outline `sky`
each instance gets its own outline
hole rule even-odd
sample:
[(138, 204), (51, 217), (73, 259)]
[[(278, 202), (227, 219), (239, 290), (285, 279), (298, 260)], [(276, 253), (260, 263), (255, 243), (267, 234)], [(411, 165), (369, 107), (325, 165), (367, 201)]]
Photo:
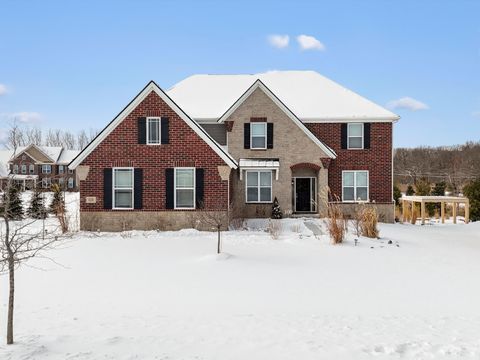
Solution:
[(45, 1), (0, 0), (0, 140), (14, 118), (24, 126), (67, 129), (75, 132), (81, 129), (101, 129), (152, 79), (165, 90), (189, 75), (201, 73), (217, 74), (254, 73), (276, 70), (314, 70), (398, 114), (401, 118), (394, 128), (394, 146), (399, 147), (450, 145), (480, 140), (480, 1), (415, 0), (387, 1), (146, 1)]

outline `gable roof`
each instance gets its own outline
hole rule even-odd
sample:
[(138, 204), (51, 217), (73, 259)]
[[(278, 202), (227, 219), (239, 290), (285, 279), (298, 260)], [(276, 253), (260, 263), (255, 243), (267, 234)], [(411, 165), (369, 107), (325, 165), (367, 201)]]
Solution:
[(237, 169), (237, 164), (235, 160), (209, 135), (206, 132), (197, 122), (193, 120), (166, 94), (154, 81), (150, 81), (140, 92), (86, 147), (69, 163), (69, 168), (75, 168), (104, 140), (145, 98), (149, 94), (153, 91), (172, 109), (189, 125), (191, 129), (197, 133), (220, 157), (231, 168)]
[(273, 71), (264, 73), (243, 75), (193, 75), (179, 82), (166, 92), (195, 120), (217, 120), (257, 79), (261, 81), (284, 102), (287, 107), (303, 122), (378, 121), (398, 121), (399, 116), (325, 77), (314, 71)]
[(328, 157), (335, 159), (337, 154), (329, 147), (322, 142), (309, 130), (306, 127), (288, 107), (265, 85), (261, 80), (257, 79), (230, 107), (218, 120), (218, 122), (223, 122), (257, 89), (261, 89), (294, 123), (312, 140)]
[(45, 156), (46, 159), (54, 163), (58, 160), (62, 152), (63, 147), (42, 146), (34, 144), (30, 144), (30, 145), (22, 147), (18, 147), (15, 156), (12, 150), (12, 157), (15, 158), (26, 152), (27, 152), (29, 156), (38, 162), (42, 162), (30, 153), (27, 151), (33, 148), (40, 152), (41, 155)]

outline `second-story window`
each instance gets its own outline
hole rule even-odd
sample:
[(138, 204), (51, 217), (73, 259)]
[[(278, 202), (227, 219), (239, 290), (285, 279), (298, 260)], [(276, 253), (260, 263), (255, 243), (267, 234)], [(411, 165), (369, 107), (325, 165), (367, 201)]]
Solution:
[(364, 128), (364, 124), (362, 123), (349, 123), (348, 126), (348, 149), (363, 149), (364, 145), (364, 136), (363, 132)]
[(26, 174), (27, 172), (27, 166), (24, 164), (22, 164), (21, 167), (21, 172), (22, 174)]
[(161, 119), (159, 118), (147, 118), (147, 144), (152, 145), (156, 145), (161, 144), (161, 139), (160, 135), (161, 129), (160, 122), (161, 124)]
[(30, 164), (29, 167), (29, 172), (30, 174), (34, 174), (35, 170), (35, 166), (32, 164)]
[(16, 164), (14, 164), (13, 168), (13, 172), (14, 174), (18, 174), (19, 168), (20, 167)]
[(264, 121), (260, 123), (252, 123), (250, 124), (251, 128), (251, 149), (266, 149), (267, 137), (267, 125)]
[(59, 174), (63, 174), (64, 172), (64, 167), (63, 165), (59, 165), (58, 168), (58, 172)]
[(50, 174), (51, 172), (51, 165), (47, 164), (43, 164), (42, 167), (42, 173), (45, 174)]

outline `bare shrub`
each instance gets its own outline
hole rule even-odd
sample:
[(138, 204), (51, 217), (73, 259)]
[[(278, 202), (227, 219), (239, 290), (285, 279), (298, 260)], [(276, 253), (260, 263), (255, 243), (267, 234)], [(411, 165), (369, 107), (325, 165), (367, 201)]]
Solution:
[(361, 232), (363, 236), (371, 238), (379, 238), (379, 232), (377, 224), (378, 224), (378, 215), (375, 207), (365, 207), (362, 212), (361, 227)]
[(418, 217), (418, 210), (416, 206), (414, 205), (412, 208), (411, 220), (411, 224), (415, 225), (417, 221)]
[(296, 224), (291, 225), (290, 230), (295, 233), (299, 233), (300, 231), (300, 224), (298, 223), (294, 223)]
[(270, 219), (268, 225), (267, 230), (271, 237), (271, 238), (275, 240), (279, 239), (280, 236), (283, 231), (283, 227), (281, 222), (277, 220)]
[(343, 212), (340, 207), (337, 203), (330, 203), (328, 206), (328, 219), (327, 217), (328, 232), (333, 244), (339, 244), (343, 242), (345, 235), (346, 221)]
[(405, 203), (403, 211), (403, 215), (402, 222), (407, 222), (411, 221), (412, 214), (410, 205), (406, 203)]
[(245, 220), (242, 218), (235, 218), (230, 221), (230, 225), (233, 230), (243, 230), (245, 227)]

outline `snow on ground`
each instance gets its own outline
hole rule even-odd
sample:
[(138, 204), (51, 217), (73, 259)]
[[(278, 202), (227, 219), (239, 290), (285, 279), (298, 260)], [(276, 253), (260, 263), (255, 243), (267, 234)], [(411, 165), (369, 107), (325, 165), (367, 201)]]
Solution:
[[(480, 260), (480, 224), (380, 225), (382, 240), (360, 239), (356, 247), (351, 232), (346, 242), (338, 246), (329, 245), (323, 219), (287, 219), (283, 221), (283, 232), (278, 240), (272, 240), (265, 230), (266, 220), (250, 220), (245, 225), (246, 230), (231, 231), (223, 234), (223, 256), (216, 256), (216, 234), (188, 229), (176, 232), (79, 233), (61, 248), (49, 253), (60, 265), (37, 259), (17, 272), (16, 344), (9, 347), (0, 342), (0, 359), (336, 359), (480, 359)], [(0, 336), (5, 337), (6, 298), (7, 282), (3, 276), (0, 291)]]

